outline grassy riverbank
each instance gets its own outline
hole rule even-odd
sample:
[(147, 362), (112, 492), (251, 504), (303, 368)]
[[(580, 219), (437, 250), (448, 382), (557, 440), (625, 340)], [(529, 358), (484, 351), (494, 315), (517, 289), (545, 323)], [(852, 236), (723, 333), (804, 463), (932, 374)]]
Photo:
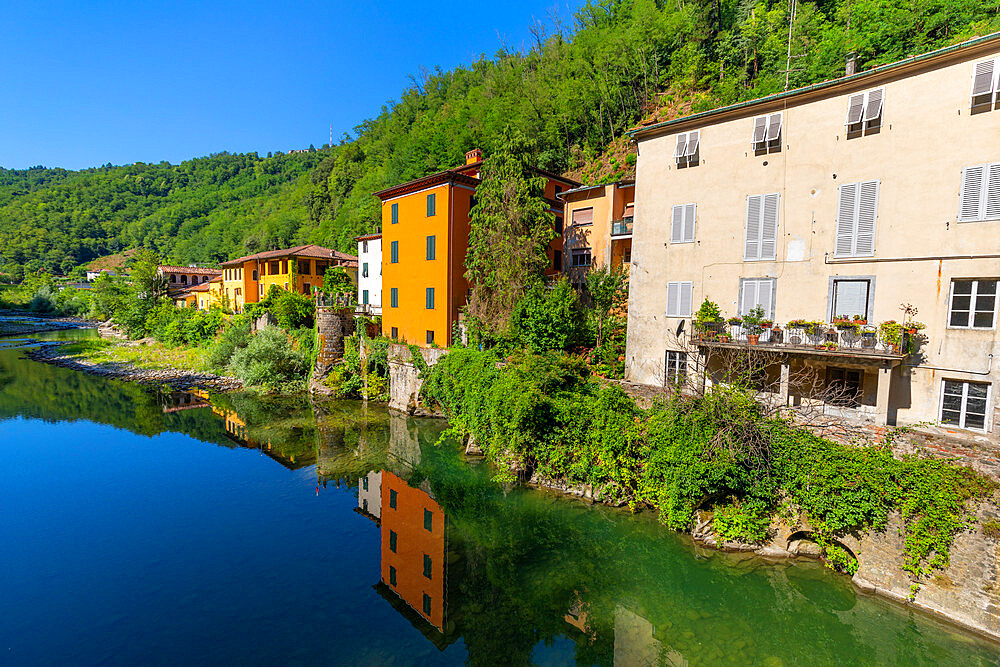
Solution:
[(209, 372), (213, 370), (210, 363), (210, 350), (204, 347), (171, 347), (158, 342), (151, 342), (144, 344), (131, 344), (123, 342), (100, 339), (91, 339), (63, 345), (60, 350), (62, 354), (73, 358), (99, 364), (127, 364), (139, 369), (156, 370), (182, 370), (198, 372)]
[(954, 536), (974, 524), (966, 501), (989, 496), (998, 488), (994, 482), (952, 462), (911, 457), (894, 458), (889, 441), (871, 442), (852, 447), (827, 440), (788, 421), (765, 414), (751, 387), (735, 382), (700, 396), (671, 395), (643, 410), (619, 387), (598, 382), (581, 362), (563, 354), (522, 354), (502, 361), (490, 352), (456, 349), (430, 370), (424, 389), (425, 399), (440, 404), (458, 432), (473, 435), (486, 454), (504, 470), (533, 472), (545, 478), (592, 486), (600, 499), (631, 506), (648, 505), (658, 509), (662, 524), (676, 530), (690, 530), (696, 510), (711, 510), (715, 531), (725, 540), (764, 543), (774, 516), (804, 517), (814, 529), (829, 565), (852, 574), (858, 566), (852, 555), (836, 544), (838, 537), (854, 532), (884, 529), (890, 513), (899, 510), (905, 522), (905, 569), (915, 581), (947, 566)]

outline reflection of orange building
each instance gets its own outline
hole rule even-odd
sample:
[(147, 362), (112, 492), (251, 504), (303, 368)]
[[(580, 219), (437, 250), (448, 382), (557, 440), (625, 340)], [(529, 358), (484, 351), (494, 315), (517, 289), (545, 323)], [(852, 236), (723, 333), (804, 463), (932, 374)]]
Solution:
[[(465, 278), (465, 264), (470, 228), (470, 210), (474, 206), (483, 154), (477, 149), (466, 153), (466, 165), (443, 171), (375, 193), (382, 201), (382, 300), (383, 332), (393, 338), (420, 345), (436, 344), (445, 347), (451, 344), (452, 328), (468, 298), (468, 284)], [(535, 169), (537, 174), (547, 178), (544, 195), (556, 220), (556, 232), (562, 232), (562, 203), (555, 199), (558, 193), (579, 184), (554, 174)], [(551, 263), (549, 273), (558, 273), (562, 268), (562, 235), (551, 243), (549, 254)]]
[(423, 490), (409, 486), (403, 479), (388, 471), (383, 471), (381, 478), (381, 582), (439, 631), (444, 632), (445, 581), (446, 571), (445, 564), (446, 544), (445, 521), (443, 510), (435, 500)]

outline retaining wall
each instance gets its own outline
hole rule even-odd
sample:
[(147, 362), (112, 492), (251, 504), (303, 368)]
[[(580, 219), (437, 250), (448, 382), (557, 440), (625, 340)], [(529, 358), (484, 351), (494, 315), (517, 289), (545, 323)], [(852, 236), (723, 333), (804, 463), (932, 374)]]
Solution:
[[(419, 371), (414, 363), (411, 351), (407, 345), (391, 344), (388, 350), (388, 356), (390, 393), (389, 408), (398, 411), (417, 416), (443, 417), (444, 415), (423, 405), (419, 399), (423, 378), (419, 378)], [(447, 350), (434, 348), (418, 348), (427, 366), (431, 367), (447, 354)]]

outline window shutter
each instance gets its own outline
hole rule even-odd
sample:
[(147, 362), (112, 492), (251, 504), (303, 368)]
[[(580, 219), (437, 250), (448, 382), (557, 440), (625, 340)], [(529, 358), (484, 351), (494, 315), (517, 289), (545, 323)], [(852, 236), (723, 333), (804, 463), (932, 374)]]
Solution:
[(859, 194), (859, 203), (857, 219), (857, 229), (854, 254), (861, 256), (874, 255), (875, 236), (878, 202), (879, 181), (869, 181), (860, 183)]
[(988, 168), (985, 203), (985, 219), (995, 219), (1000, 218), (1000, 163), (992, 163)]
[(834, 284), (834, 292), (833, 317), (842, 316), (852, 317), (856, 315), (863, 317), (867, 317), (867, 306), (869, 282), (865, 280), (836, 280)]
[(782, 117), (781, 113), (777, 113), (770, 115), (767, 133), (767, 140), (772, 141), (777, 140), (781, 135)]
[(667, 300), (666, 315), (669, 316), (674, 317), (678, 316), (680, 296), (680, 283), (674, 282), (668, 282), (667, 288)]
[(758, 280), (757, 291), (757, 304), (762, 306), (766, 318), (773, 318), (774, 284), (774, 279)]
[(883, 94), (883, 89), (878, 89), (867, 92), (867, 103), (864, 116), (864, 121), (871, 121), (879, 117), (881, 113)]
[(993, 59), (974, 64), (974, 75), (972, 95), (973, 98), (989, 94), (994, 91), (994, 83), (995, 79), (994, 72), (994, 65), (995, 63)]
[(854, 245), (855, 214), (856, 208), (858, 183), (840, 185), (836, 227), (835, 256), (840, 257), (849, 256), (853, 253)]
[(755, 146), (765, 141), (767, 126), (767, 116), (756, 117), (752, 141)]
[(685, 133), (677, 135), (677, 141), (674, 156), (675, 159), (678, 159), (687, 155), (687, 135), (688, 134)]
[(862, 115), (865, 105), (865, 95), (861, 93), (851, 96), (850, 98), (847, 116), (845, 123), (847, 126), (859, 123), (862, 119)]
[(754, 195), (747, 198), (745, 249), (744, 258), (748, 260), (760, 259), (760, 247), (761, 211), (763, 200), (763, 195)]
[(960, 202), (959, 221), (975, 221), (981, 219), (980, 207), (982, 195), (984, 175), (987, 171), (984, 165), (963, 168)]
[(757, 280), (750, 279), (742, 280), (742, 292), (740, 300), (740, 314), (744, 315), (754, 308), (757, 302), (758, 284)]
[(680, 285), (680, 299), (678, 316), (683, 317), (690, 317), (692, 312), (693, 290), (693, 282), (682, 282)]
[(594, 208), (586, 208), (584, 209), (579, 209), (573, 212), (572, 217), (574, 225), (587, 225), (593, 223), (593, 218)]
[[(683, 240), (687, 242), (693, 242), (695, 234), (695, 226), (696, 204), (692, 203), (684, 206), (684, 221)], [(998, 178), (998, 185), (1000, 185), (1000, 178)]]
[(763, 209), (760, 250), (760, 259), (776, 259), (777, 224), (779, 195), (776, 193), (763, 195)]
[(689, 156), (693, 156), (697, 154), (700, 141), (700, 131), (692, 131), (688, 136), (686, 155)]
[(676, 243), (683, 241), (684, 205), (674, 205), (672, 209), (671, 242)]

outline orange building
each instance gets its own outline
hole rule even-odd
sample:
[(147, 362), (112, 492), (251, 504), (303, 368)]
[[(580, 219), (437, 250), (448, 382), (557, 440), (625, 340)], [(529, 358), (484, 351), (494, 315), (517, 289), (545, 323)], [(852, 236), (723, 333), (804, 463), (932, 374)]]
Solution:
[(586, 274), (592, 266), (619, 267), (627, 270), (631, 262), (631, 250), (634, 210), (635, 180), (626, 180), (602, 185), (584, 186), (563, 192), (560, 197), (564, 202), (564, 215), (566, 222), (564, 232), (565, 264), (564, 271), (578, 289), (586, 280)]
[(381, 582), (420, 616), (441, 632), (445, 632), (446, 550), (446, 529), (444, 512), (438, 503), (425, 491), (409, 486), (406, 481), (389, 471), (383, 469), (381, 476)]
[(345, 268), (355, 284), (357, 283), (357, 257), (316, 245), (305, 245), (291, 248), (263, 252), (222, 263), (223, 275), (222, 296), (228, 306), (238, 313), (242, 312), (246, 303), (255, 303), (264, 298), (272, 285), (301, 294), (311, 294), (322, 288), (325, 271), (331, 266), (339, 266)]
[[(382, 330), (392, 338), (420, 345), (436, 344), (445, 347), (452, 343), (452, 329), (469, 297), (469, 285), (465, 277), (465, 265), (470, 229), (470, 211), (474, 204), (482, 163), (482, 152), (477, 149), (466, 153), (466, 164), (459, 168), (442, 171), (375, 193), (382, 200)], [(550, 246), (550, 274), (562, 271), (562, 205), (556, 198), (559, 193), (580, 184), (543, 170), (534, 170), (546, 178), (545, 197), (556, 220), (555, 227), (559, 235)]]

